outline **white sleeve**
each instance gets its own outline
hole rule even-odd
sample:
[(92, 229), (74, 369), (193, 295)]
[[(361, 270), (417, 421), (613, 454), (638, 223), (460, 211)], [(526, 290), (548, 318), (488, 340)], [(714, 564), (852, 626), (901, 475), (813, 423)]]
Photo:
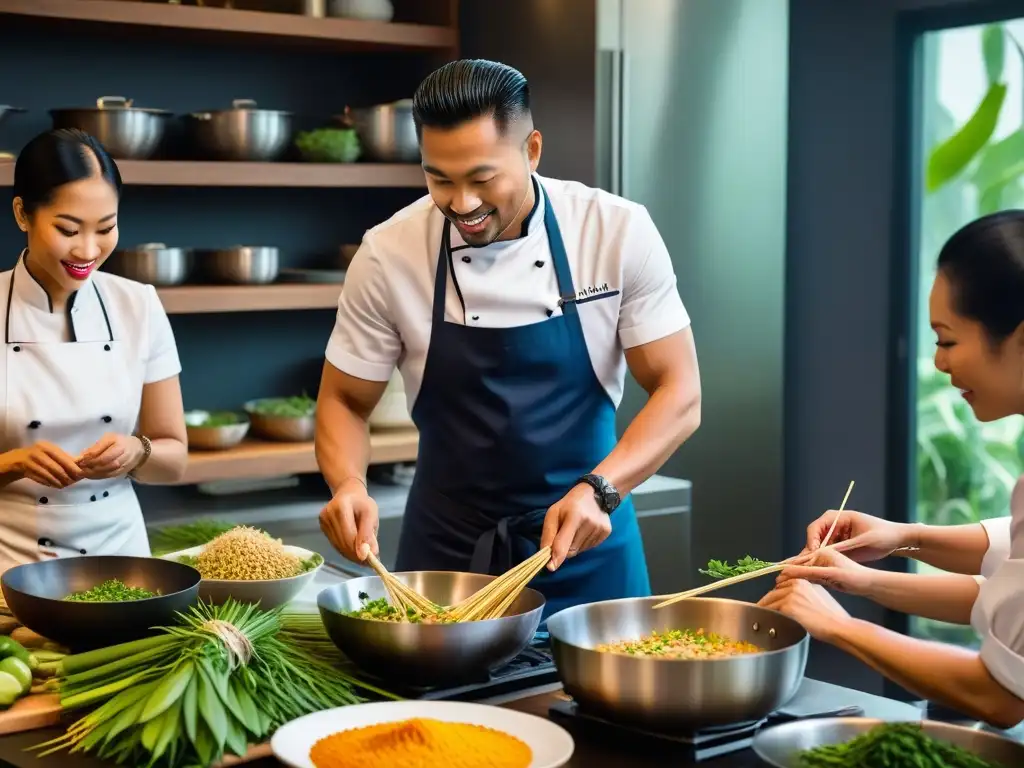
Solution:
[(335, 367), (351, 376), (370, 381), (385, 382), (389, 380), (400, 355), (402, 346), (400, 335), (392, 321), (390, 312), (391, 298), (385, 275), (385, 267), (365, 237), (348, 268), (339, 301), (335, 325), (326, 348), (326, 359)]
[(1024, 699), (1024, 580), (1024, 561), (1007, 561), (1003, 566), (1007, 571), (998, 577), (1005, 586), (1000, 586), (1004, 591), (990, 609), (991, 614), (989, 631), (984, 634), (980, 653), (982, 661), (990, 673), (1001, 685), (1020, 699)]
[(182, 370), (174, 336), (167, 314), (154, 287), (147, 284), (146, 298), (149, 332), (144, 382), (146, 384), (162, 381), (180, 374)]
[(624, 254), (623, 285), (618, 324), (618, 335), (623, 348), (628, 349), (655, 341), (686, 328), (691, 321), (681, 299), (670, 256), (663, 240), (645, 207), (641, 207), (632, 219), (627, 237), (628, 253)]
[(989, 579), (998, 567), (1010, 557), (1011, 543), (1011, 520), (1009, 516), (982, 520), (981, 524), (988, 537), (989, 545), (983, 557), (981, 568), (981, 575)]

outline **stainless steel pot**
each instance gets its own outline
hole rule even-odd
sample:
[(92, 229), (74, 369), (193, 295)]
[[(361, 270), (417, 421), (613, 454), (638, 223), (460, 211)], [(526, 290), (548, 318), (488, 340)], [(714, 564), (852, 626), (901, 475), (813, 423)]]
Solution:
[[(10, 114), (27, 112), (25, 109), (8, 105), (0, 105), (0, 125), (2, 125), (6, 117)], [(15, 158), (14, 154), (10, 152), (5, 152), (0, 146), (0, 160), (11, 160)]]
[(277, 159), (288, 146), (292, 136), (292, 112), (258, 109), (255, 101), (246, 99), (233, 100), (231, 109), (192, 113), (186, 117), (186, 123), (191, 141), (197, 150), (212, 160), (231, 161), (269, 161)]
[[(777, 612), (739, 601), (714, 598), (694, 598), (655, 610), (659, 597), (615, 600), (576, 606), (559, 612), (547, 620), (555, 663), (566, 692), (573, 697), (581, 710), (612, 721), (655, 729), (691, 732), (705, 727), (758, 721), (791, 699), (801, 684), (806, 666), (809, 642), (807, 633), (797, 622)], [(761, 653), (705, 660), (677, 660), (597, 651), (595, 647), (661, 631), (699, 628), (767, 649)]]
[(203, 272), (213, 281), (241, 284), (264, 284), (273, 282), (279, 275), (279, 253), (276, 247), (235, 246), (231, 248), (203, 251), (199, 257)]
[(147, 159), (156, 152), (165, 134), (170, 113), (162, 110), (132, 107), (132, 101), (121, 96), (104, 96), (97, 99), (96, 108), (67, 108), (50, 110), (54, 129), (75, 128), (94, 136), (115, 159)]
[(335, 118), (338, 123), (355, 127), (366, 159), (379, 162), (413, 163), (419, 162), (421, 157), (412, 114), (412, 99), (407, 99), (388, 104), (365, 108), (346, 108), (345, 115)]
[(158, 286), (169, 286), (182, 284), (189, 276), (193, 265), (191, 250), (176, 247), (170, 248), (162, 243), (142, 244), (134, 248), (117, 251), (104, 263), (105, 271), (133, 280)]

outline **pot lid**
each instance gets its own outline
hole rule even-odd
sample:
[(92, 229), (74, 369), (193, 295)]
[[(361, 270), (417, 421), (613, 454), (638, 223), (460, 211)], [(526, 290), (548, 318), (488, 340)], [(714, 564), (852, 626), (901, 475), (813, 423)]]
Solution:
[(191, 113), (191, 116), (195, 117), (206, 118), (215, 114), (223, 114), (239, 112), (257, 112), (265, 114), (276, 114), (286, 116), (290, 116), (292, 113), (288, 111), (264, 109), (258, 107), (256, 101), (251, 99), (233, 99), (231, 107), (227, 108), (211, 110), (204, 110)]
[(121, 111), (142, 112), (157, 115), (170, 115), (167, 110), (133, 107), (133, 100), (120, 96), (102, 96), (97, 99), (95, 107), (75, 107), (61, 108), (50, 110), (50, 114), (61, 112), (76, 111), (80, 112), (101, 111), (109, 112), (114, 111)]

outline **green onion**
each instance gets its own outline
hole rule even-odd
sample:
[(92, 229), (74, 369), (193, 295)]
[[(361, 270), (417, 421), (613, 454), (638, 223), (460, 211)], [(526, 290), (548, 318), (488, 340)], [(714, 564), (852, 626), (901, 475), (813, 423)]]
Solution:
[(886, 768), (1010, 768), (983, 759), (955, 745), (932, 737), (925, 733), (919, 723), (891, 723), (877, 726), (868, 732), (843, 743), (822, 746), (801, 752), (799, 756), (801, 768), (832, 768), (864, 766), (870, 767), (879, 766)]
[(144, 588), (130, 587), (118, 579), (110, 579), (87, 590), (72, 593), (65, 597), (64, 601), (91, 602), (124, 602), (151, 598), (157, 596), (160, 592), (153, 592)]

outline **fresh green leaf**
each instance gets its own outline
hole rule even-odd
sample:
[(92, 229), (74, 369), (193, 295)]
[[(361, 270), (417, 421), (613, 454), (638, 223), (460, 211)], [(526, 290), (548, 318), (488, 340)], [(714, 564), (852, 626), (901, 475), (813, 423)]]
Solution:
[(990, 139), (996, 127), (1008, 87), (1000, 82), (990, 86), (975, 112), (959, 131), (932, 151), (927, 164), (926, 181), (926, 190), (933, 192), (963, 171)]
[(981, 39), (983, 56), (987, 78), (990, 85), (1000, 82), (1003, 76), (1005, 57), (1005, 32), (1002, 24), (993, 24), (985, 27), (982, 32)]

